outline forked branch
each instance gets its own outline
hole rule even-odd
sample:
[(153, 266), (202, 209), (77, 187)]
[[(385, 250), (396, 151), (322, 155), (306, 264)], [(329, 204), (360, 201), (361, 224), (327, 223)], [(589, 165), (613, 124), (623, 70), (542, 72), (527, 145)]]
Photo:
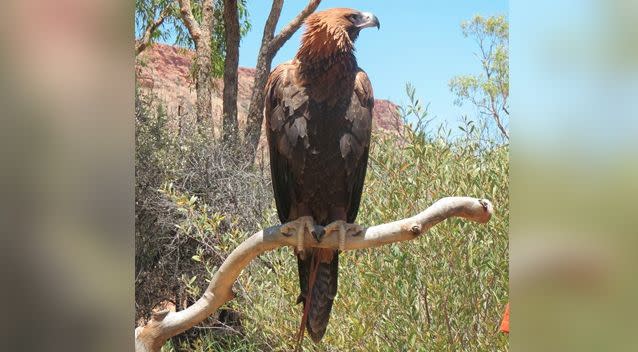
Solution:
[[(202, 297), (187, 309), (176, 312), (165, 311), (154, 314), (146, 325), (138, 327), (135, 331), (136, 352), (159, 351), (164, 343), (170, 338), (192, 327), (207, 318), (226, 302), (234, 298), (232, 286), (244, 268), (255, 258), (262, 253), (285, 246), (297, 246), (297, 235), (284, 234), (281, 232), (282, 224), (264, 229), (256, 233), (238, 246), (226, 259), (214, 276)], [(450, 217), (459, 217), (485, 224), (490, 219), (493, 212), (492, 204), (488, 200), (465, 197), (447, 197), (439, 200), (422, 212), (412, 217), (380, 225), (364, 228), (361, 233), (346, 237), (344, 250), (350, 250), (377, 247), (387, 244), (415, 239), (438, 223)], [(303, 239), (305, 247), (339, 248), (339, 239), (335, 236), (325, 236), (319, 244), (307, 231)]]

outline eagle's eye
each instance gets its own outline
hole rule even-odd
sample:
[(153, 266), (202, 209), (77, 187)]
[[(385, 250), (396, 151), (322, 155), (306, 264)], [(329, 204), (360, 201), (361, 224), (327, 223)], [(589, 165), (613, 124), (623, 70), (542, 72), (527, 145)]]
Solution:
[(360, 15), (355, 13), (356, 14), (351, 14), (347, 16), (347, 19), (352, 23), (356, 25), (361, 19), (360, 17), (361, 17)]
[(355, 12), (347, 16), (347, 19), (353, 24), (355, 28), (361, 29), (371, 27), (375, 27), (379, 28), (380, 26), (378, 18), (374, 14), (367, 12)]

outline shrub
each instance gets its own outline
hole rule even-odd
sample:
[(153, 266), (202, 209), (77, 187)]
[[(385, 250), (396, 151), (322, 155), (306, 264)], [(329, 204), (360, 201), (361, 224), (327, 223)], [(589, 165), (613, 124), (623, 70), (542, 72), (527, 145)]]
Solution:
[[(487, 225), (480, 225), (460, 220), (447, 220), (417, 240), (378, 248), (344, 253), (340, 256), (339, 288), (327, 333), (319, 346), (306, 339), (304, 345), (305, 350), (345, 351), (454, 350), (490, 351), (507, 349), (507, 337), (497, 331), (504, 305), (508, 300), (508, 218), (509, 214), (508, 179), (508, 146), (491, 143), (477, 123), (465, 120), (459, 136), (451, 138), (451, 131), (441, 126), (435, 131), (428, 130), (427, 112), (414, 97), (414, 91), (408, 89), (411, 104), (402, 110), (407, 122), (400, 136), (378, 133), (374, 137), (358, 223), (369, 225), (383, 223), (416, 214), (441, 197), (459, 195), (489, 198), (496, 205), (497, 213)], [(291, 249), (286, 248), (263, 256), (270, 266), (254, 264), (240, 277), (241, 294), (232, 306), (243, 311), (247, 340), (260, 342), (270, 350), (292, 350), (301, 315), (301, 307), (294, 305), (298, 290), (295, 258)]]
[[(238, 146), (225, 144), (209, 137), (192, 126), (179, 126), (194, 133), (180, 135), (169, 127), (171, 119), (155, 97), (138, 91), (136, 95), (136, 215), (136, 281), (136, 320), (147, 318), (152, 308), (160, 303), (168, 301), (181, 309), (193, 303), (201, 294), (213, 272), (237, 243), (233, 241), (239, 231), (254, 232), (263, 221), (263, 217), (272, 204), (272, 193), (268, 173), (262, 166), (246, 163)], [(222, 316), (216, 315), (193, 330), (172, 342), (176, 344), (186, 344), (202, 331), (214, 330), (217, 335), (237, 335), (241, 329), (236, 311), (222, 310)]]
[[(433, 130), (425, 108), (418, 102), (412, 88), (407, 91), (411, 102), (402, 112), (407, 121), (399, 135), (376, 133), (371, 147), (367, 177), (358, 222), (367, 225), (383, 223), (415, 214), (439, 198), (456, 194), (489, 198), (498, 210), (489, 224), (480, 225), (459, 220), (447, 220), (417, 240), (374, 249), (348, 252), (341, 254), (339, 288), (328, 330), (321, 344), (313, 345), (308, 338), (304, 342), (304, 350), (339, 351), (457, 350), (488, 351), (507, 349), (507, 338), (497, 331), (504, 304), (508, 301), (508, 154), (509, 146), (493, 143), (480, 121), (463, 120), (457, 135), (442, 125)], [(277, 223), (268, 172), (261, 167), (238, 162), (232, 148), (197, 136), (187, 140), (164, 136), (154, 124), (162, 122), (160, 109), (140, 127), (138, 139), (138, 161), (139, 175), (136, 204), (137, 226), (140, 247), (136, 249), (136, 270), (156, 279), (140, 283), (139, 291), (147, 292), (149, 287), (182, 292), (191, 299), (197, 298), (223, 258), (257, 229)], [(290, 247), (265, 254), (250, 264), (235, 286), (238, 298), (226, 304), (224, 312), (237, 312), (241, 323), (227, 324), (210, 320), (204, 333), (192, 341), (190, 348), (197, 351), (232, 350), (242, 351), (291, 350), (301, 317), (301, 306), (294, 303), (298, 294), (297, 262)]]

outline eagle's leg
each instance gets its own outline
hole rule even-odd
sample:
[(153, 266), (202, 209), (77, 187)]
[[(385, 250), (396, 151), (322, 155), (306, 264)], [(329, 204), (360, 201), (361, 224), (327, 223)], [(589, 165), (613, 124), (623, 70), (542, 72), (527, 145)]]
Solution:
[(305, 232), (307, 231), (311, 234), (316, 238), (317, 236), (317, 232), (315, 229), (315, 224), (314, 220), (312, 216), (302, 216), (281, 226), (281, 233), (288, 236), (297, 235), (296, 251), (301, 254), (304, 252)]
[(339, 240), (339, 249), (343, 252), (345, 249), (345, 243), (347, 235), (354, 236), (359, 234), (363, 231), (363, 227), (357, 224), (349, 223), (340, 219), (329, 224), (325, 227), (325, 231), (326, 235), (327, 235), (333, 232), (337, 232)]

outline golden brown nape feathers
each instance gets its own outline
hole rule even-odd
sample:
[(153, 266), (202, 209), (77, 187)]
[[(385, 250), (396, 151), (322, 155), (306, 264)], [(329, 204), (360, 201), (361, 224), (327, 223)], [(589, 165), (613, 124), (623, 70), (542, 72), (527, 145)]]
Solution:
[(302, 44), (297, 54), (297, 58), (301, 60), (306, 59), (312, 59), (313, 60), (326, 58), (336, 54), (352, 52), (354, 48), (354, 43), (361, 29), (375, 26), (379, 28), (379, 22), (376, 16), (370, 13), (362, 12), (353, 9), (345, 8), (333, 8), (310, 15), (305, 21), (306, 29), (302, 38)]

